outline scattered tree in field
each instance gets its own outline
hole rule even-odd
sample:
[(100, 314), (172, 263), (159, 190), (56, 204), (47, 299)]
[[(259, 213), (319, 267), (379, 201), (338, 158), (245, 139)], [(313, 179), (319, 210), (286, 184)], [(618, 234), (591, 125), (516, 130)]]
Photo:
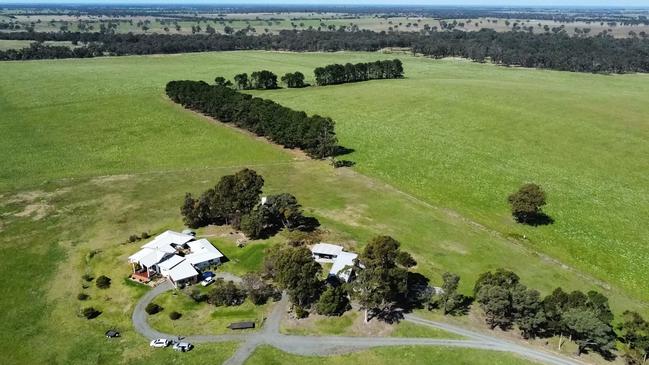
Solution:
[(98, 277), (95, 282), (97, 287), (101, 289), (106, 289), (110, 287), (111, 283), (111, 279), (106, 276), (102, 275)]
[(316, 305), (316, 312), (319, 314), (329, 316), (337, 316), (341, 315), (350, 308), (348, 295), (345, 289), (339, 285), (337, 286), (329, 285), (322, 293)]
[(292, 247), (280, 248), (274, 247), (267, 252), (264, 264), (264, 269), (267, 276), (272, 277), (280, 288), (286, 289), (293, 304), (302, 308), (309, 308), (318, 298), (322, 290), (323, 283), (319, 278), (322, 268), (313, 258), (310, 250), (305, 247)]
[(297, 71), (293, 73), (286, 73), (283, 77), (282, 75), (281, 81), (289, 88), (301, 88), (306, 86), (305, 82), (304, 81), (305, 77), (303, 76), (305, 75), (300, 72)]
[(222, 279), (218, 279), (214, 284), (207, 299), (208, 303), (218, 306), (237, 306), (242, 304), (246, 298), (246, 292), (232, 281), (225, 281)]
[(257, 305), (265, 304), (269, 298), (276, 296), (278, 292), (272, 285), (264, 280), (259, 274), (255, 273), (248, 273), (242, 277), (242, 287), (245, 291), (252, 302)]
[(408, 269), (399, 265), (397, 261), (401, 251), (399, 242), (388, 236), (378, 236), (370, 241), (365, 247), (358, 260), (365, 268), (357, 270), (357, 277), (353, 284), (355, 293), (361, 306), (365, 311), (365, 322), (369, 320), (370, 315), (389, 320), (394, 313), (395, 306), (400, 301), (404, 300), (408, 291)]
[(513, 216), (519, 223), (532, 224), (537, 224), (542, 223), (547, 216), (543, 215), (541, 208), (546, 204), (546, 195), (539, 185), (531, 183), (522, 186), (519, 190), (508, 197), (508, 200), (511, 206)]
[(146, 313), (150, 314), (148, 315), (153, 315), (158, 313), (164, 309), (159, 305), (155, 303), (149, 303), (145, 308)]

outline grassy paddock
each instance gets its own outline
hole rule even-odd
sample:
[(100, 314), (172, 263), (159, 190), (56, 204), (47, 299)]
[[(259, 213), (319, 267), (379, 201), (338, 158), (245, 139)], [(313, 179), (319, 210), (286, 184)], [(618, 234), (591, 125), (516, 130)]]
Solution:
[[(330, 63), (369, 61), (392, 56), (364, 53), (300, 54), (261, 52), (222, 53), (3, 63), (0, 77), (0, 153), (4, 157), (0, 178), (0, 274), (12, 278), (2, 282), (0, 348), (8, 364), (40, 363), (71, 364), (147, 362), (161, 353), (143, 351), (147, 342), (133, 331), (130, 320), (135, 300), (144, 291), (123, 281), (130, 271), (125, 259), (139, 248), (139, 244), (124, 244), (129, 235), (183, 227), (178, 208), (185, 192), (198, 193), (214, 185), (220, 177), (246, 166), (255, 169), (266, 178), (265, 194), (289, 192), (297, 196), (309, 214), (317, 216), (327, 233), (350, 248), (358, 249), (376, 233), (394, 235), (418, 261), (417, 271), (439, 284), (439, 275), (448, 269), (462, 275), (461, 290), (467, 294), (479, 272), (503, 266), (518, 272), (525, 283), (546, 293), (558, 285), (571, 289), (598, 289), (610, 296), (615, 310), (644, 309), (645, 267), (638, 264), (645, 254), (646, 227), (633, 224), (637, 217), (646, 216), (646, 179), (641, 173), (642, 156), (646, 154), (646, 103), (640, 103), (648, 88), (645, 75), (599, 76), (505, 68), (454, 61), (437, 61), (403, 56), (408, 78), (301, 90), (281, 90), (263, 94), (294, 107), (335, 117), (342, 144), (357, 151), (346, 158), (358, 161), (356, 169), (333, 169), (324, 162), (298, 160), (295, 155), (183, 110), (164, 99), (163, 86), (171, 79), (207, 79), (266, 68), (279, 74), (299, 70), (310, 76), (314, 67)], [(547, 211), (558, 221), (552, 226), (529, 229), (512, 225), (503, 197), (528, 178), (548, 188), (551, 204)], [(240, 274), (260, 266), (263, 247), (275, 242), (256, 242), (240, 250), (215, 240), (232, 260), (227, 269)], [(609, 289), (534, 252), (538, 248), (601, 278), (610, 275)], [(83, 273), (111, 276), (111, 289), (82, 288)], [(122, 341), (108, 345), (102, 333), (115, 326), (125, 335)], [(76, 315), (85, 306), (94, 306), (103, 313), (91, 322)], [(501, 232), (502, 236), (471, 223), (449, 207)], [(502, 237), (524, 235), (530, 238), (523, 246)], [(84, 290), (91, 296), (87, 302), (77, 301), (77, 294)], [(386, 181), (414, 195), (418, 200), (390, 187)]]

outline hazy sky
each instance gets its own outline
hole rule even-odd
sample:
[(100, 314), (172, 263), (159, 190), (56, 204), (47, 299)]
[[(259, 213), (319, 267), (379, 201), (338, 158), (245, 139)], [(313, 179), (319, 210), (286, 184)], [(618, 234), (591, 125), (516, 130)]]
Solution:
[(228, 0), (224, 1), (214, 0), (0, 0), (0, 5), (11, 3), (85, 3), (98, 4), (102, 3), (119, 4), (209, 4), (217, 5), (222, 4), (306, 4), (310, 5), (327, 4), (342, 5), (343, 4), (384, 5), (400, 4), (404, 5), (408, 4), (419, 5), (478, 5), (487, 6), (491, 5), (522, 6), (614, 6), (618, 7), (629, 6), (638, 6), (649, 7), (649, 0), (400, 0), (280, 0)]

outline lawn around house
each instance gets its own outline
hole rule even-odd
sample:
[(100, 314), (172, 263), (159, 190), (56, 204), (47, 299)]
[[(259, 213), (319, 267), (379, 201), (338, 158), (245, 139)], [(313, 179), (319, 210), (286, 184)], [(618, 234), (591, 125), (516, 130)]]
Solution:
[[(241, 306), (224, 307), (216, 307), (205, 302), (197, 303), (183, 291), (171, 291), (158, 296), (153, 302), (163, 307), (164, 310), (156, 314), (148, 316), (151, 327), (164, 333), (176, 334), (184, 336), (191, 335), (222, 334), (233, 332), (226, 327), (232, 322), (249, 321), (255, 322), (257, 330), (261, 326), (272, 305), (272, 299), (265, 305), (256, 306), (247, 299)], [(182, 317), (176, 320), (171, 320), (168, 315), (173, 311), (181, 313)], [(245, 330), (240, 332), (253, 332), (256, 330)]]
[[(183, 228), (179, 208), (185, 192), (199, 193), (214, 185), (220, 177), (248, 166), (265, 178), (264, 194), (290, 192), (297, 197), (308, 215), (318, 217), (328, 238), (357, 251), (375, 234), (393, 235), (420, 263), (413, 269), (439, 284), (439, 275), (448, 269), (462, 276), (461, 290), (468, 295), (478, 274), (503, 266), (520, 274), (523, 283), (546, 294), (557, 286), (586, 291), (594, 288), (609, 296), (616, 315), (626, 308), (645, 312), (644, 267), (637, 264), (648, 252), (644, 247), (646, 227), (634, 225), (636, 217), (646, 216), (645, 178), (637, 166), (646, 150), (646, 125), (641, 118), (647, 105), (639, 102), (646, 92), (646, 75), (603, 76), (504, 68), (452, 60), (439, 61), (403, 56), (407, 79), (262, 93), (288, 106), (334, 117), (341, 144), (357, 151), (345, 157), (359, 162), (354, 169), (332, 169), (326, 162), (303, 160), (280, 148), (188, 112), (164, 98), (164, 85), (171, 79), (205, 79), (265, 68), (280, 74), (297, 70), (309, 75), (314, 67), (331, 63), (360, 62), (395, 56), (370, 53), (295, 54), (275, 52), (229, 52), (198, 54), (3, 63), (0, 78), (0, 149), (5, 161), (0, 176), (0, 274), (13, 279), (2, 281), (0, 348), (8, 364), (40, 363), (71, 364), (112, 363), (147, 363), (168, 355), (148, 350), (147, 341), (132, 330), (131, 312), (143, 289), (123, 281), (130, 271), (126, 258), (138, 249), (140, 243), (124, 244), (129, 235)], [(557, 221), (554, 225), (535, 229), (512, 225), (504, 198), (528, 177), (545, 187), (549, 194), (548, 213)], [(260, 266), (264, 247), (277, 241), (251, 243), (243, 249), (217, 239), (214, 244), (232, 259), (222, 269), (240, 274)], [(547, 151), (551, 145), (565, 146), (544, 133), (536, 146), (549, 161), (557, 161), (554, 170), (519, 139), (530, 129), (540, 133), (535, 122), (542, 107), (552, 114), (544, 127), (574, 142), (560, 157)], [(110, 289), (87, 288), (88, 301), (78, 301), (85, 273), (112, 277)], [(538, 248), (582, 269), (575, 272), (535, 252)], [(91, 321), (78, 317), (78, 312), (91, 305), (103, 313)], [(560, 100), (557, 95), (583, 98), (592, 112)], [(122, 331), (123, 340), (107, 343), (102, 334), (111, 327)], [(589, 274), (601, 276), (614, 267), (613, 281), (601, 286)], [(562, 123), (568, 111), (583, 116), (568, 129)], [(505, 238), (522, 234), (531, 239), (522, 246)], [(196, 352), (192, 361), (215, 361), (203, 350)], [(483, 112), (462, 114), (462, 100), (472, 107)], [(583, 132), (598, 144), (598, 148), (575, 134)], [(627, 158), (622, 158), (621, 140), (628, 140)], [(602, 178), (595, 170), (606, 164), (609, 174)], [(398, 108), (398, 118), (377, 106)], [(417, 199), (389, 186), (387, 182), (416, 195)], [(409, 99), (432, 110), (412, 108)], [(475, 225), (455, 210), (489, 227)], [(616, 160), (598, 153), (604, 147)], [(580, 89), (579, 96), (570, 91), (570, 84)], [(395, 128), (410, 120), (411, 128)], [(518, 126), (519, 114), (528, 122)], [(326, 100), (337, 107), (324, 109)], [(520, 87), (527, 92), (512, 96)], [(538, 100), (531, 97), (538, 86)]]

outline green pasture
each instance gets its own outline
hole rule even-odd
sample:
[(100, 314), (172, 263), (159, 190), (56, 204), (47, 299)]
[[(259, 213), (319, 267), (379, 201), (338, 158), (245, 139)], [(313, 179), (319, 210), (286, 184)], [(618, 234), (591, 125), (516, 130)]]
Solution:
[[(548, 294), (556, 285), (569, 289), (596, 289), (608, 294), (617, 313), (627, 308), (645, 311), (645, 268), (640, 261), (647, 256), (647, 229), (639, 220), (648, 214), (646, 165), (647, 145), (646, 102), (649, 86), (646, 75), (602, 76), (503, 68), (449, 60), (439, 61), (403, 56), (407, 78), (309, 89), (257, 92), (293, 107), (334, 117), (341, 143), (356, 151), (345, 158), (358, 162), (353, 169), (333, 169), (324, 161), (311, 161), (234, 129), (214, 123), (174, 105), (164, 97), (164, 84), (172, 79), (204, 79), (264, 69), (281, 74), (299, 69), (310, 77), (314, 67), (336, 62), (365, 62), (391, 56), (372, 53), (299, 54), (262, 52), (232, 52), (199, 54), (2, 63), (0, 77), (0, 154), (4, 157), (0, 179), (0, 275), (12, 279), (1, 281), (0, 350), (7, 364), (42, 363), (62, 364), (147, 363), (166, 356), (148, 348), (146, 340), (135, 333), (129, 321), (136, 299), (146, 290), (124, 280), (130, 269), (125, 260), (142, 243), (124, 243), (131, 234), (183, 228), (178, 208), (185, 192), (199, 193), (214, 185), (221, 176), (249, 166), (265, 176), (265, 194), (288, 192), (296, 195), (308, 213), (318, 217), (326, 234), (356, 250), (375, 234), (392, 234), (420, 263), (414, 268), (438, 285), (440, 274), (448, 270), (462, 275), (461, 290), (468, 294), (478, 273), (503, 266), (519, 273), (525, 283)], [(536, 181), (547, 189), (550, 201), (547, 211), (557, 222), (547, 227), (527, 228), (513, 224), (504, 197), (524, 181)], [(215, 238), (214, 243), (232, 259), (223, 268), (241, 274), (259, 267), (266, 242), (253, 242), (241, 250), (228, 240)], [(84, 288), (83, 273), (111, 276), (111, 289)], [(107, 342), (102, 333), (115, 326), (125, 335), (119, 342)], [(86, 305), (103, 312), (91, 322), (77, 315)], [(197, 348), (193, 362), (216, 361), (213, 356)], [(212, 345), (227, 359), (235, 345)], [(463, 363), (458, 351), (450, 356), (446, 363)], [(548, 253), (575, 269), (564, 266), (537, 252)], [(78, 301), (78, 292), (88, 292), (90, 300)]]

